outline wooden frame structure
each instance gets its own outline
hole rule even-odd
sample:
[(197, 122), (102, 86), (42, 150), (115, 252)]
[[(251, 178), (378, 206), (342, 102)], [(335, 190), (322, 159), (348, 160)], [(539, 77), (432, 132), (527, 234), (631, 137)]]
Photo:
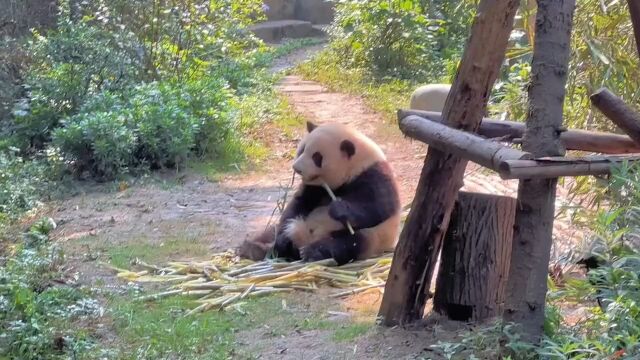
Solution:
[[(532, 65), (532, 80), (529, 90), (529, 115), (526, 124), (482, 118), (489, 94), (501, 65), (519, 0), (481, 0), (459, 68), (442, 113), (407, 110), (398, 110), (399, 127), (406, 136), (428, 144), (429, 148), (413, 203), (396, 249), (379, 314), (382, 324), (388, 326), (401, 325), (421, 319), (436, 261), (442, 246), (454, 203), (461, 185), (467, 160), (497, 172), (503, 179), (519, 179), (518, 202), (511, 256), (534, 257), (525, 264), (512, 261), (504, 319), (524, 325), (523, 339), (536, 342), (541, 336), (554, 211), (556, 186), (558, 177), (609, 174), (613, 166), (623, 162), (640, 160), (640, 116), (605, 88), (591, 95), (591, 103), (629, 135), (564, 129), (562, 125), (562, 110), (570, 50), (569, 45), (576, 0), (538, 0), (535, 43)], [(628, 0), (635, 34), (640, 55), (640, 1)], [(564, 156), (567, 149), (598, 153), (579, 157)], [(522, 144), (522, 151), (504, 144)]]

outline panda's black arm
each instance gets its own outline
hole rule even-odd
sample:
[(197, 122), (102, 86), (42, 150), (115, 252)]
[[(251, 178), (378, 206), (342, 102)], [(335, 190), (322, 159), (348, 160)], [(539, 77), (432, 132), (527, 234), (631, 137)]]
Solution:
[(341, 199), (332, 203), (329, 210), (330, 216), (335, 219), (344, 223), (348, 221), (355, 230), (372, 227), (378, 225), (386, 220), (396, 212), (401, 207), (396, 185), (392, 178), (391, 169), (388, 163), (381, 162), (368, 169), (351, 182), (336, 190), (336, 196)]
[(319, 206), (322, 200), (327, 198), (328, 196), (323, 188), (318, 186), (313, 186), (303, 185), (293, 196), (286, 206), (280, 218), (280, 224), (287, 220), (300, 216), (306, 216), (314, 209)]

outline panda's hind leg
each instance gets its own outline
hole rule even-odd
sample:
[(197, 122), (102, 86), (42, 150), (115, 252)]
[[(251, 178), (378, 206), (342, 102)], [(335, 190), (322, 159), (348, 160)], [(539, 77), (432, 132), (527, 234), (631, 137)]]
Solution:
[(353, 235), (346, 230), (342, 231), (334, 231), (327, 237), (311, 244), (302, 249), (300, 254), (303, 261), (310, 262), (333, 258), (338, 265), (343, 265), (356, 259), (361, 252), (362, 254), (366, 241), (364, 235), (358, 232)]

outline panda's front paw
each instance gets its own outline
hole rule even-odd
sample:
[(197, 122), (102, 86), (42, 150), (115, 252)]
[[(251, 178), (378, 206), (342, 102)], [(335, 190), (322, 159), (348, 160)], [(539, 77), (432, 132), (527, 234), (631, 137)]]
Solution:
[(329, 246), (322, 244), (316, 243), (318, 244), (313, 244), (305, 247), (300, 250), (300, 254), (301, 258), (304, 262), (312, 262), (327, 259), (332, 257), (331, 251)]
[(275, 243), (273, 248), (275, 257), (279, 258), (300, 259), (300, 254), (298, 250), (294, 245), (291, 239), (283, 235), (279, 235), (276, 239)]
[(334, 219), (342, 223), (347, 223), (352, 212), (349, 203), (341, 200), (336, 201), (332, 202), (329, 208), (329, 215)]

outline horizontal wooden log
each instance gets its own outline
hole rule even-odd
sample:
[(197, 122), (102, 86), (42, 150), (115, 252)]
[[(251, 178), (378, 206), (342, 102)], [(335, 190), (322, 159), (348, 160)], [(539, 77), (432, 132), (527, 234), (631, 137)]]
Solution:
[[(632, 140), (629, 136), (602, 132), (597, 132), (581, 130), (569, 130), (561, 133), (560, 139), (567, 150), (576, 150), (607, 154), (617, 154), (640, 153), (640, 145)], [(525, 124), (519, 122), (498, 120), (487, 118), (483, 118), (478, 134), (488, 138), (502, 138), (506, 141), (522, 138), (525, 130)], [(442, 123), (441, 113), (416, 110), (398, 110), (398, 117), (399, 120), (411, 115), (414, 115), (427, 118)]]
[(640, 115), (630, 107), (621, 99), (605, 88), (601, 88), (590, 96), (591, 103), (609, 119), (634, 140), (638, 144), (640, 144)]
[(613, 156), (591, 156), (575, 158), (559, 157), (550, 157), (531, 160), (503, 160), (498, 171), (502, 179), (533, 179), (582, 176), (610, 174), (613, 167), (618, 166), (625, 161), (634, 162), (640, 161), (640, 155), (625, 155)]
[(461, 130), (454, 129), (438, 122), (427, 119), (419, 116), (411, 115), (400, 120), (400, 129), (406, 135), (414, 139), (424, 142), (433, 147), (441, 151), (451, 153), (491, 169), (497, 171), (505, 160), (533, 159), (531, 155), (521, 151)]

